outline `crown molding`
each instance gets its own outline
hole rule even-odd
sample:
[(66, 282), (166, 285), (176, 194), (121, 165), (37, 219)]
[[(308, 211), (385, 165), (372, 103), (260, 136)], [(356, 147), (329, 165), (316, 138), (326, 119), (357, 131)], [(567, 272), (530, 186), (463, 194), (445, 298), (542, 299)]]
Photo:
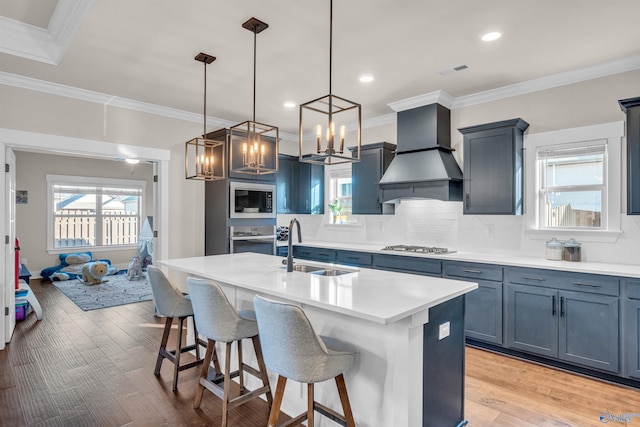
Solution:
[(95, 0), (59, 0), (46, 30), (42, 28), (4, 17), (0, 17), (0, 52), (54, 65), (58, 64), (80, 28), (93, 5)]
[(387, 104), (388, 106), (397, 112), (432, 104), (437, 103), (451, 109), (456, 99), (443, 90), (436, 91), (419, 95)]
[(516, 84), (506, 86), (496, 89), (477, 93), (456, 98), (454, 103), (453, 108), (460, 108), (494, 101), (502, 99), (531, 93), (562, 86), (640, 69), (640, 55), (619, 60), (608, 62), (566, 72), (539, 78)]
[(384, 125), (396, 123), (396, 114), (394, 113), (384, 115), (375, 117), (368, 119), (362, 120), (362, 128), (372, 128)]

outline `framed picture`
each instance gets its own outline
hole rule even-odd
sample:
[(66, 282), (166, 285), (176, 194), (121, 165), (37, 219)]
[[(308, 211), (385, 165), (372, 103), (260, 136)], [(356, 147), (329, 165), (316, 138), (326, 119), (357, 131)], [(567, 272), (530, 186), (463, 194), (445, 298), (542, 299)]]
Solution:
[(28, 202), (28, 191), (24, 190), (17, 190), (16, 193), (16, 204), (27, 204)]

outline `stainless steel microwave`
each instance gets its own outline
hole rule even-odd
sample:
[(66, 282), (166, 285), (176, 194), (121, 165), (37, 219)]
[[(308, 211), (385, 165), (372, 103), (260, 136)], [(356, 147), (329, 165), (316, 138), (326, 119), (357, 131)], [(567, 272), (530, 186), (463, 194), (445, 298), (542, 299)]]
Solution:
[(276, 218), (275, 198), (276, 186), (270, 184), (239, 182), (241, 181), (230, 181), (230, 218)]

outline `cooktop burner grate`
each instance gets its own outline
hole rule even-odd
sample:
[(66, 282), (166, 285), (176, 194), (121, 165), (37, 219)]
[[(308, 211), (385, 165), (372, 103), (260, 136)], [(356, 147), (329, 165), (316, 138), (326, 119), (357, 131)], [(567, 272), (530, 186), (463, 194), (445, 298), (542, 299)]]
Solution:
[(396, 251), (409, 252), (431, 254), (446, 254), (455, 252), (447, 248), (410, 245), (391, 245), (383, 247), (382, 250), (389, 251)]

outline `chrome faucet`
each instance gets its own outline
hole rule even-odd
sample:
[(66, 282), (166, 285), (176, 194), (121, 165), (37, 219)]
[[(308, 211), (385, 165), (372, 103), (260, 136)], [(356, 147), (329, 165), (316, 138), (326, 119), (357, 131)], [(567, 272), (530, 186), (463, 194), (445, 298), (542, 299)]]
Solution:
[(292, 237), (293, 233), (293, 227), (295, 223), (297, 226), (298, 243), (302, 243), (300, 223), (295, 217), (290, 221), (289, 226), (288, 246), (287, 263), (287, 272), (292, 272), (294, 263), (293, 258), (293, 241)]

